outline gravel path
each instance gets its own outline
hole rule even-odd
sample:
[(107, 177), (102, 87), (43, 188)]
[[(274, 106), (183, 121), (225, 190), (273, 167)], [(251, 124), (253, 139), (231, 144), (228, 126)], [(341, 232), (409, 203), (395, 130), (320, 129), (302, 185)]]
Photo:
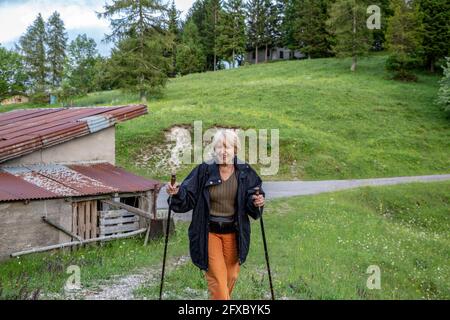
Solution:
[[(138, 288), (142, 285), (151, 282), (155, 283), (160, 283), (161, 270), (162, 266), (162, 262), (158, 265), (139, 269), (128, 275), (124, 276), (118, 276), (107, 281), (108, 283), (104, 284), (100, 283), (95, 289), (82, 289), (71, 293), (67, 293), (64, 299), (73, 300), (78, 300), (82, 299), (87, 300), (134, 300), (138, 299), (133, 295), (134, 290)], [(185, 264), (190, 260), (190, 256), (182, 256), (174, 258), (166, 262), (166, 274), (168, 273), (177, 267)]]

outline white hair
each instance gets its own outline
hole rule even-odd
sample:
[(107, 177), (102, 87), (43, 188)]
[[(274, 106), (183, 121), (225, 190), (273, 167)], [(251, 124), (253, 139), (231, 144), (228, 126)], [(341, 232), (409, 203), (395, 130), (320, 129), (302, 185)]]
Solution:
[(240, 139), (235, 131), (231, 129), (219, 129), (215, 134), (213, 138), (212, 144), (213, 148), (211, 153), (211, 157), (216, 159), (217, 158), (217, 154), (215, 151), (217, 145), (219, 144), (223, 144), (225, 140), (226, 145), (233, 145), (234, 147), (234, 153), (236, 156), (241, 148), (241, 146)]

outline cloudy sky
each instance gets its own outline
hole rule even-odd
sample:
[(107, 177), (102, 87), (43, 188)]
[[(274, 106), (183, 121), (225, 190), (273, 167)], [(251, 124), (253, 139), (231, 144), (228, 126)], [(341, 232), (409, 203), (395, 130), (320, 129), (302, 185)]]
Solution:
[[(101, 55), (109, 55), (110, 45), (104, 44), (100, 42), (104, 37), (104, 33), (109, 33), (109, 25), (106, 20), (97, 18), (95, 11), (101, 11), (105, 2), (113, 2), (102, 0), (0, 0), (0, 44), (8, 48), (12, 48), (26, 29), (34, 20), (40, 12), (45, 20), (55, 11), (59, 12), (65, 24), (69, 37), (69, 41), (74, 39), (79, 33), (85, 33), (96, 41)], [(175, 0), (176, 5), (178, 10), (182, 11), (182, 18), (195, 0)], [(163, 0), (163, 2), (167, 2), (172, 0)]]

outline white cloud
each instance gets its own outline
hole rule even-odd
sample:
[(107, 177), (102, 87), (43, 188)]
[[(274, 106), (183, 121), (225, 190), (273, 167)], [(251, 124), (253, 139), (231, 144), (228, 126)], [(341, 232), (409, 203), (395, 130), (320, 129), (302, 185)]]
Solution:
[[(175, 0), (175, 4), (178, 10), (182, 12), (181, 17), (185, 17), (188, 11), (194, 2), (194, 0)], [(171, 0), (169, 1), (171, 4)]]
[(32, 23), (40, 12), (45, 20), (55, 11), (59, 12), (65, 24), (66, 29), (89, 28), (104, 28), (108, 26), (108, 22), (97, 18), (94, 10), (101, 11), (103, 2), (99, 1), (78, 1), (70, 0), (66, 1), (50, 0), (31, 0), (19, 2), (0, 2), (0, 43), (13, 41), (20, 37)]
[[(30, 26), (40, 12), (45, 20), (55, 11), (59, 12), (69, 34), (71, 30), (92, 30), (98, 34), (100, 32), (109, 33), (109, 22), (104, 19), (98, 19), (96, 15), (95, 11), (103, 11), (104, 2), (112, 2), (109, 0), (15, 0), (0, 0), (0, 43), (3, 44), (11, 43), (18, 40), (21, 35), (25, 32), (28, 26)], [(195, 0), (174, 0), (178, 10), (182, 11), (182, 17), (184, 17), (194, 1)], [(162, 0), (169, 3), (173, 0)]]

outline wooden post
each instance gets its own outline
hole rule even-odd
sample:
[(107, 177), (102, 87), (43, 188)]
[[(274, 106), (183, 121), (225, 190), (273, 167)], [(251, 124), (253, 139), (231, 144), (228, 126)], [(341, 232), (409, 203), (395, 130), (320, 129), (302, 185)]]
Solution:
[(86, 202), (85, 203), (85, 234), (84, 238), (86, 239), (90, 239), (91, 237), (91, 203), (92, 202), (88, 201)]
[(112, 206), (115, 206), (126, 210), (134, 214), (136, 214), (145, 218), (150, 219), (151, 217), (151, 215), (143, 210), (139, 209), (140, 208), (133, 207), (117, 201), (109, 200), (100, 200), (103, 202)]
[[(159, 192), (160, 188), (158, 187), (156, 187), (153, 192), (152, 195), (152, 211), (154, 219), (155, 222), (157, 219), (157, 208), (156, 210), (157, 204), (157, 196)], [(150, 234), (150, 230), (152, 225), (152, 220), (148, 221), (148, 226), (145, 238), (144, 245), (145, 247), (148, 243), (149, 238)]]
[(42, 220), (46, 223), (71, 237), (76, 239), (80, 242), (82, 242), (84, 240), (79, 237), (58, 224), (53, 222), (49, 220), (44, 216), (42, 216)]
[(85, 202), (83, 202), (78, 204), (78, 234), (81, 238), (85, 239)]
[(91, 201), (91, 236), (92, 238), (96, 238), (98, 235), (98, 226), (97, 228), (98, 220), (97, 201)]
[(28, 250), (12, 253), (10, 257), (15, 257), (27, 254), (42, 252), (47, 251), (54, 249), (60, 249), (66, 247), (70, 247), (100, 241), (107, 241), (117, 239), (124, 238), (140, 234), (146, 232), (146, 227), (141, 229), (127, 233), (101, 237), (84, 240), (80, 241), (64, 243), (48, 246), (30, 249)]

